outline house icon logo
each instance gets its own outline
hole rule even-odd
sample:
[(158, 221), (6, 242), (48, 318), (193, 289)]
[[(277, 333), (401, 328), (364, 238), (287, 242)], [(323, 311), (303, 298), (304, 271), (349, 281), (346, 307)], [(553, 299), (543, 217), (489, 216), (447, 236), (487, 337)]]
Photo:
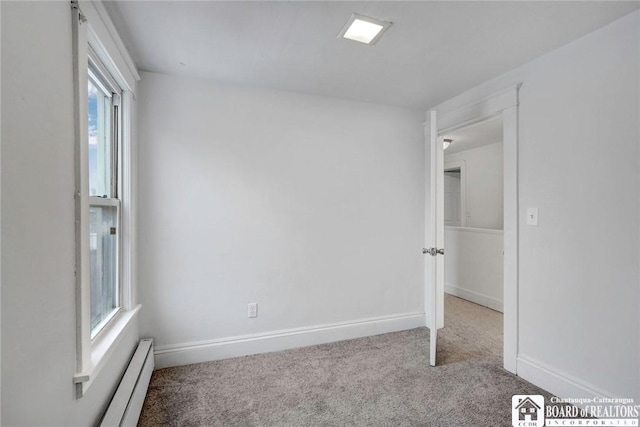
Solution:
[(544, 426), (544, 397), (540, 395), (514, 395), (512, 398), (512, 425), (515, 427), (540, 427)]

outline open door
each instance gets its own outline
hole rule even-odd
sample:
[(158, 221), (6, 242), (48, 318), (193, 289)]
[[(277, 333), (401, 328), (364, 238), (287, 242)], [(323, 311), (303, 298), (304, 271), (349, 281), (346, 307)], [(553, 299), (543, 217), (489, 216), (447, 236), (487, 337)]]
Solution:
[(430, 366), (436, 366), (437, 336), (437, 330), (444, 326), (444, 162), (443, 145), (439, 143), (436, 116), (436, 112), (432, 110), (429, 114), (429, 121), (425, 129), (426, 137), (426, 165), (429, 165), (429, 194), (426, 211), (427, 223), (425, 229), (426, 233), (426, 247), (422, 249), (426, 257), (425, 264), (425, 310), (427, 314), (427, 325), (430, 329)]

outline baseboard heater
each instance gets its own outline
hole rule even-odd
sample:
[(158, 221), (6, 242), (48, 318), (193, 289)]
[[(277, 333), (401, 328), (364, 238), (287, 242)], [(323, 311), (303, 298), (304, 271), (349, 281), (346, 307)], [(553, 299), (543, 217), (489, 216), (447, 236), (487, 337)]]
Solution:
[(133, 427), (137, 426), (149, 383), (154, 369), (154, 362), (153, 341), (150, 339), (143, 339), (139, 343), (120, 383), (100, 423), (100, 427)]

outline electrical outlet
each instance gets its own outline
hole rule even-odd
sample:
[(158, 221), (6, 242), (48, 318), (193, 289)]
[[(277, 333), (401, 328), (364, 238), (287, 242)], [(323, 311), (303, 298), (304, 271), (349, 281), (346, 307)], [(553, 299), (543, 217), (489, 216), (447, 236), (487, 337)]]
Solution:
[(248, 316), (249, 318), (253, 318), (257, 317), (257, 314), (258, 304), (254, 302), (248, 304)]

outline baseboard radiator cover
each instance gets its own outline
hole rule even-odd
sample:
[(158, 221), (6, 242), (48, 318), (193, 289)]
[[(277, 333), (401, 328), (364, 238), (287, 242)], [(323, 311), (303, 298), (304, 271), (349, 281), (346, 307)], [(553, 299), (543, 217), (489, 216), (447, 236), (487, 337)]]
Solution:
[(155, 365), (154, 360), (153, 341), (150, 339), (142, 339), (139, 343), (121, 381), (100, 423), (100, 427), (133, 427), (137, 426), (138, 421), (147, 391)]

